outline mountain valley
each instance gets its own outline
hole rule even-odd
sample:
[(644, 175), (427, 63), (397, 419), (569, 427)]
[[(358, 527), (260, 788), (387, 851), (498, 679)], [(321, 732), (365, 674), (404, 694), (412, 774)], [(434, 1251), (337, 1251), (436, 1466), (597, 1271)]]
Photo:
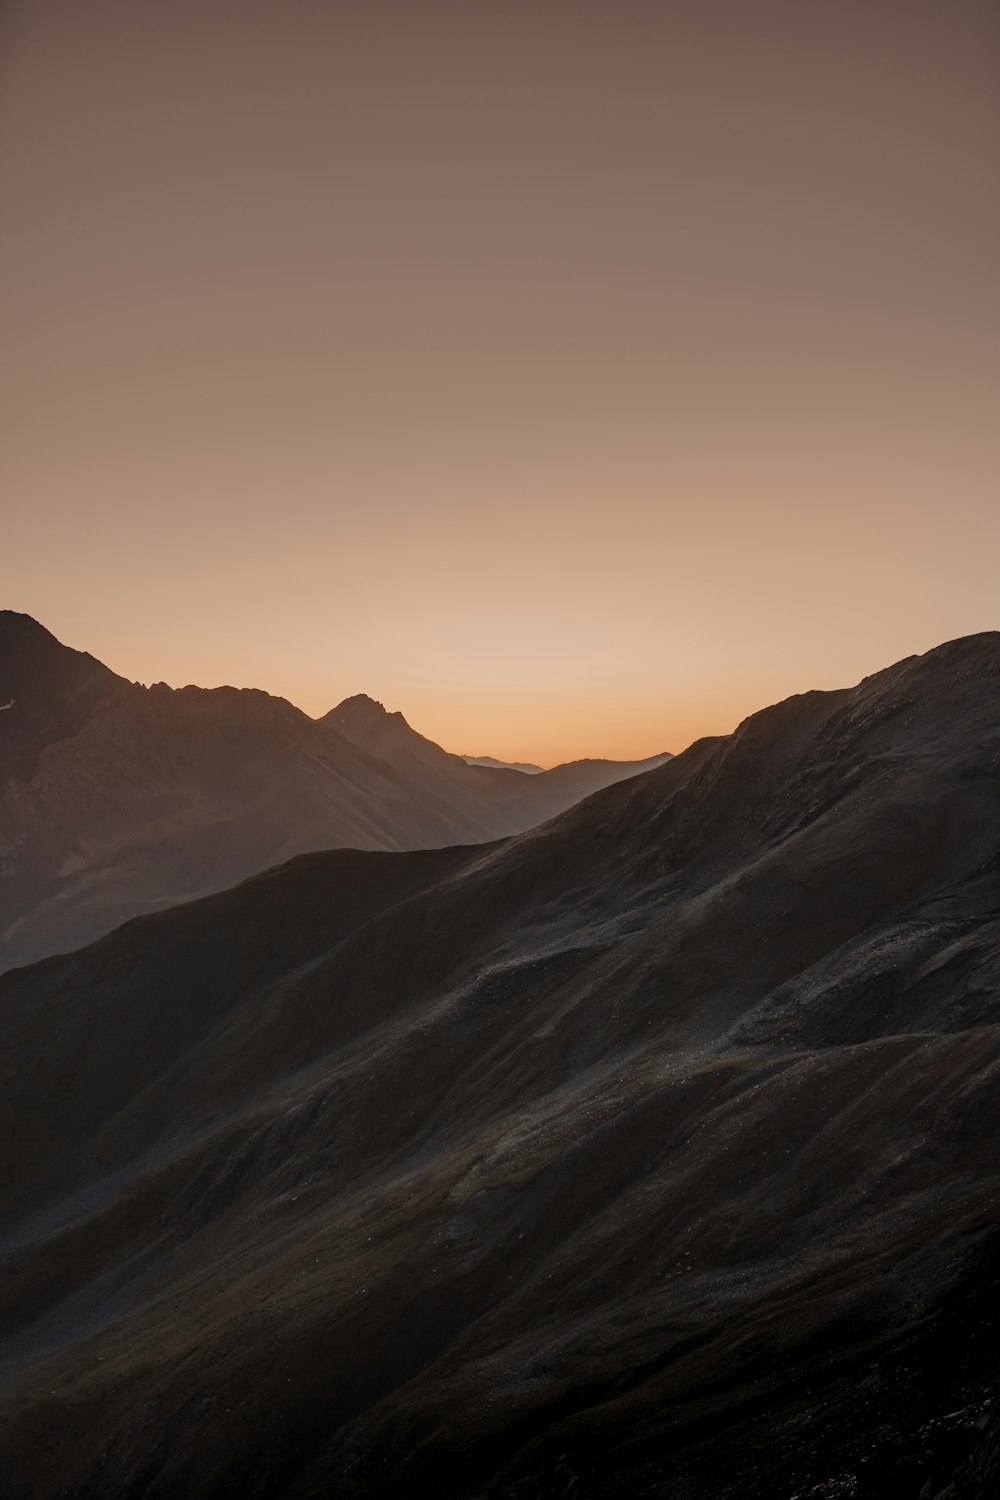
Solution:
[(842, 691), (803, 693), (504, 842), (412, 852), (311, 851), (219, 894), (131, 921), (88, 947), (0, 977), (5, 1066), (0, 1491), (11, 1500), (358, 1497), (665, 1497), (669, 1500), (917, 1496), (986, 1500), (997, 1471), (1000, 1017), (1000, 634), (956, 640)]

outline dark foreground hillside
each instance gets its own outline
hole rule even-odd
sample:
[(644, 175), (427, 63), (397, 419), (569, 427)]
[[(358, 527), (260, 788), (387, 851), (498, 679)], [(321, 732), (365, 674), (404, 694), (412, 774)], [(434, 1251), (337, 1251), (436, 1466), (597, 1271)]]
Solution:
[(997, 1494), (1000, 1301), (1000, 635), (958, 641), (844, 692), (799, 696), (503, 845), (405, 854), (338, 852), (305, 856), (223, 894), (131, 923), (89, 948), (0, 979), (3, 1050), (0, 1492), (11, 1500), (90, 1497), (292, 1500), (301, 1497), (742, 1497), (985, 1497)]

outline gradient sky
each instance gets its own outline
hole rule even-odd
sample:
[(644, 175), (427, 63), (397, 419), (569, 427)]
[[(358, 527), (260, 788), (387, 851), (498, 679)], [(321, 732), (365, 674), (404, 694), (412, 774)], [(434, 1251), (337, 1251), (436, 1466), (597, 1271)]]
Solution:
[(451, 749), (551, 762), (579, 754), (644, 755), (733, 727), (746, 713), (794, 691), (842, 684), (946, 638), (1000, 625), (1000, 7), (975, 0), (572, 0), (31, 0), (6, 5), (0, 39), (0, 604), (32, 613), (60, 637), (143, 682), (261, 685), (318, 714), (353, 691), (369, 691)]

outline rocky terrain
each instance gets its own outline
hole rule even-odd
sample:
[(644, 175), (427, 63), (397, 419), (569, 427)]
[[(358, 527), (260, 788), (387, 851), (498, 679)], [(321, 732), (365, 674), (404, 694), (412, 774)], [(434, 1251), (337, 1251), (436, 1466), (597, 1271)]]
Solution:
[(0, 612), (0, 732), (0, 971), (89, 941), (135, 915), (221, 888), (295, 854), (328, 847), (398, 850), (488, 841), (530, 828), (604, 785), (647, 768), (647, 763), (579, 762), (530, 778), (518, 772), (473, 767), (416, 734), (402, 718), (366, 698), (351, 699), (317, 722), (284, 700), (255, 690), (144, 687), (117, 676), (91, 657), (63, 646), (29, 616)]
[(787, 1500), (836, 1496), (983, 1499), (996, 1493), (1000, 1232), (1000, 635), (981, 635), (911, 658), (847, 691), (797, 696), (526, 833), (490, 848), (312, 853), (220, 894), (130, 923), (91, 946), (0, 978), (5, 1159), (0, 1227), (0, 1492), (10, 1500), (451, 1496)]

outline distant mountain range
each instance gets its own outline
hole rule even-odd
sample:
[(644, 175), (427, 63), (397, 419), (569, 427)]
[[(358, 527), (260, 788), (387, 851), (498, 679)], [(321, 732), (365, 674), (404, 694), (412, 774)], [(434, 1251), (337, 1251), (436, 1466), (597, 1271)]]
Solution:
[(399, 850), (491, 841), (532, 827), (603, 787), (656, 764), (578, 761), (535, 776), (471, 766), (413, 731), (402, 716), (363, 696), (349, 699), (317, 722), (280, 698), (255, 690), (147, 687), (122, 679), (88, 654), (65, 647), (32, 618), (0, 611), (0, 876), (0, 970), (87, 942), (132, 916), (215, 890), (295, 854), (328, 847)]
[(512, 762), (507, 762), (487, 756), (472, 756), (466, 755), (462, 757), (470, 764), (485, 766), (497, 769), (513, 769), (528, 774), (542, 774), (543, 768), (532, 763)]
[[(4, 1500), (114, 1497), (118, 1500), (393, 1500), (426, 1495), (458, 1500), (763, 1500), (993, 1497), (1000, 1458), (1000, 1134), (1000, 635), (982, 635), (909, 659), (847, 691), (803, 693), (495, 848), (311, 853), (218, 895), (131, 922), (88, 948), (0, 977), (5, 1165), (0, 1213), (0, 1470)], [(115, 751), (125, 787), (150, 779), (151, 722), (170, 738), (177, 781), (208, 777), (201, 738), (230, 747), (218, 722), (238, 708), (257, 781), (274, 765), (275, 722), (297, 754), (368, 776), (375, 759), (337, 760), (287, 706), (253, 695), (126, 692), (85, 659), (63, 677), (67, 717)], [(433, 768), (432, 750), (370, 702), (352, 699), (331, 717), (357, 756), (369, 732)], [(81, 751), (79, 784), (60, 779), (77, 800), (95, 762)], [(35, 712), (48, 746), (54, 709)]]

